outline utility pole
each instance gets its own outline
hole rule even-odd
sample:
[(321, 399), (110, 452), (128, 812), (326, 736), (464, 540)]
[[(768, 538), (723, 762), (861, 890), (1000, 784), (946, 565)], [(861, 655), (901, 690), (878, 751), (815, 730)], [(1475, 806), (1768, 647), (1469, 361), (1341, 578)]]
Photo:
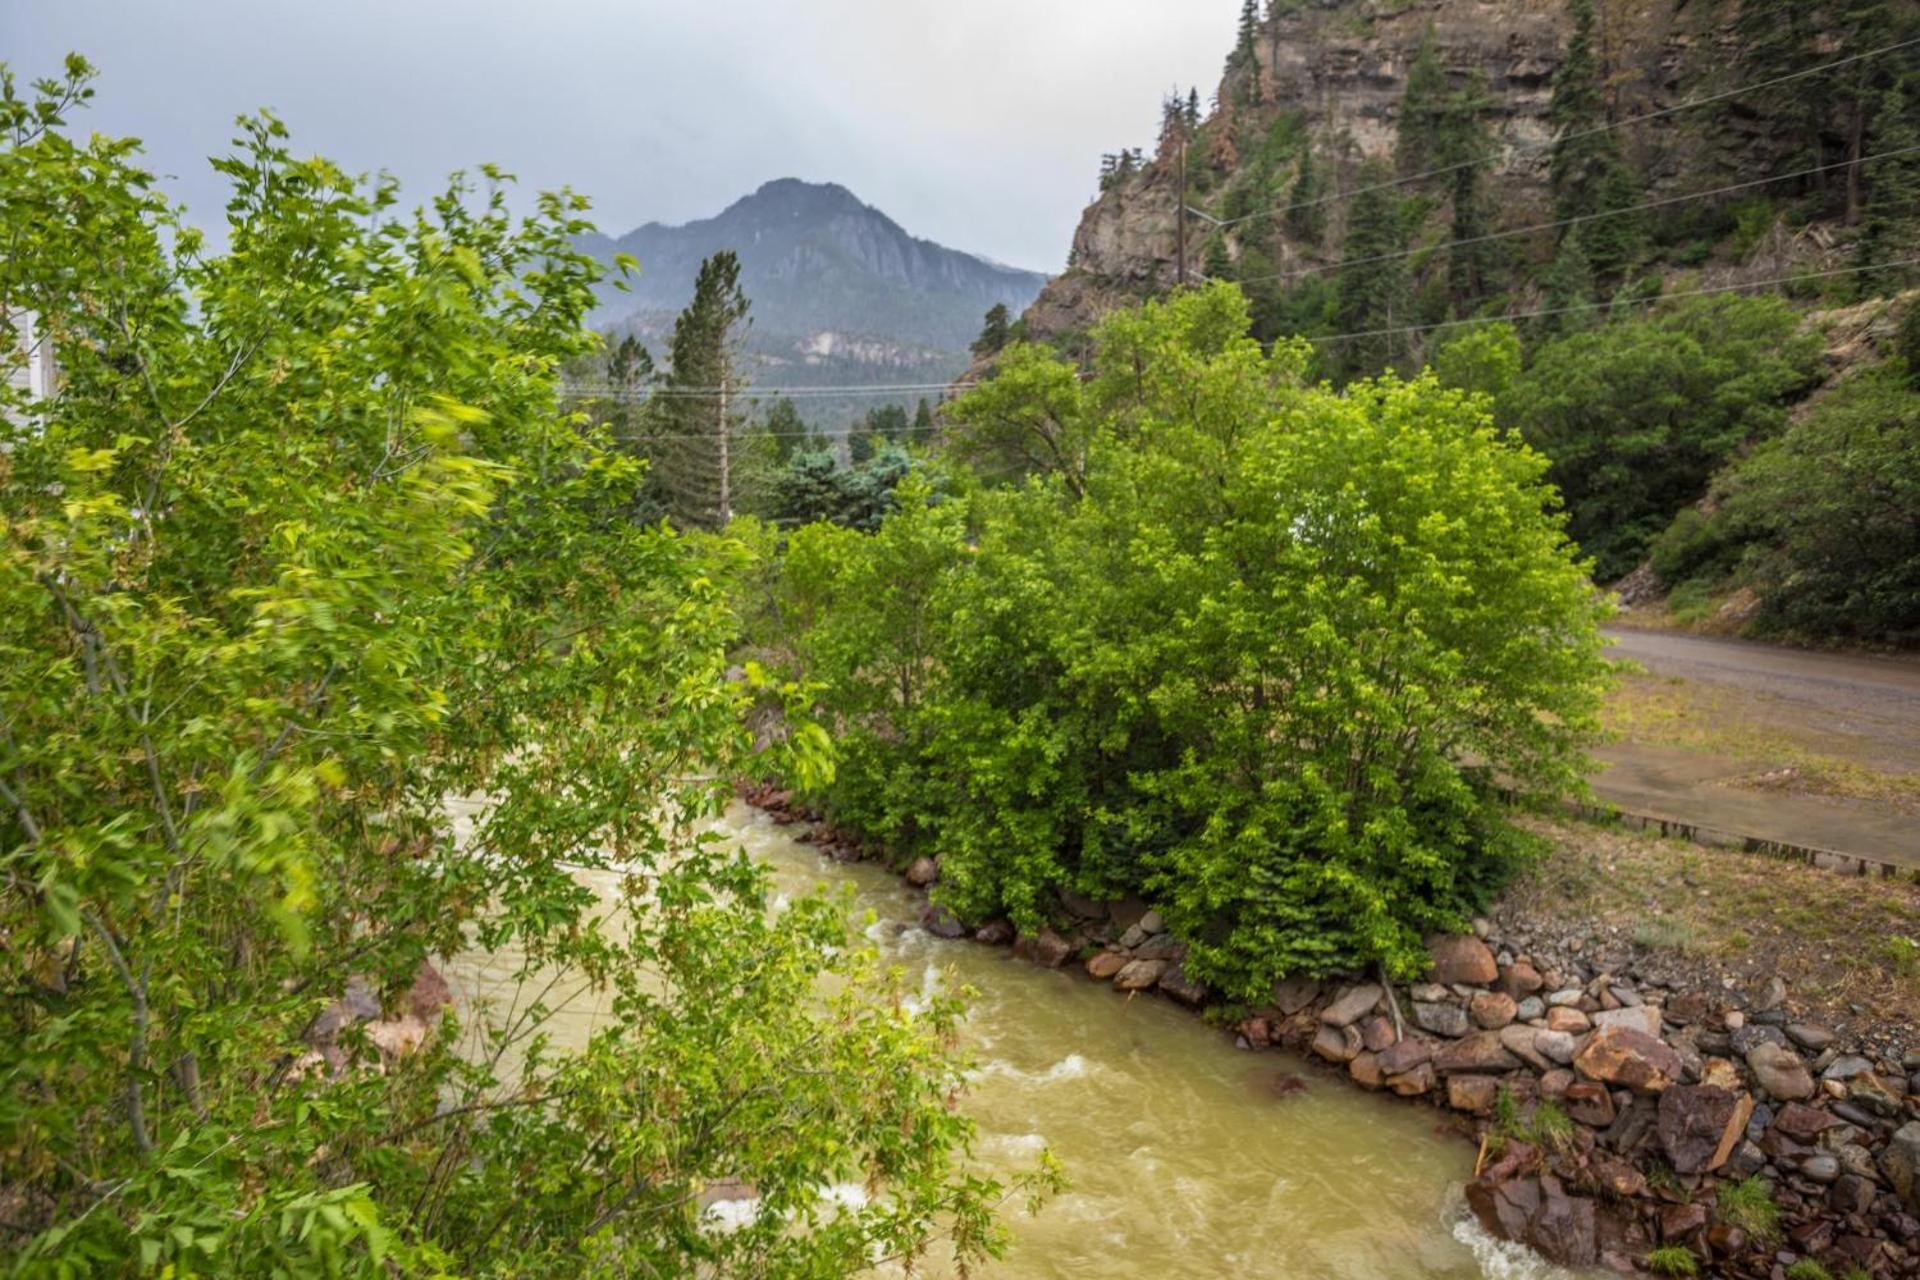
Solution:
[(727, 421), (727, 379), (724, 375), (720, 381), (718, 401), (719, 516), (722, 528), (731, 521), (731, 490), (729, 436)]
[(1178, 190), (1177, 225), (1177, 283), (1183, 288), (1187, 282), (1187, 245), (1186, 241), (1187, 195), (1187, 144), (1183, 124), (1181, 141), (1177, 155), (1179, 185)]

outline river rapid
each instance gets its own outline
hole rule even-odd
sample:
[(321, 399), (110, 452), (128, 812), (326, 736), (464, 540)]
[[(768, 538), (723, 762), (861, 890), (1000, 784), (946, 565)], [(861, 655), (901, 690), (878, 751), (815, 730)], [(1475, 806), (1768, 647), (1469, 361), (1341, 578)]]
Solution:
[[(976, 989), (965, 1028), (966, 1049), (979, 1065), (963, 1105), (979, 1126), (978, 1156), (988, 1164), (1016, 1170), (1047, 1146), (1064, 1164), (1071, 1186), (1030, 1219), (1009, 1206), (1016, 1243), (1010, 1258), (977, 1273), (1000, 1280), (1257, 1277), (1279, 1280), (1541, 1280), (1566, 1275), (1484, 1235), (1461, 1206), (1460, 1183), (1471, 1174), (1472, 1147), (1438, 1129), (1442, 1113), (1364, 1092), (1283, 1052), (1239, 1052), (1230, 1037), (1162, 998), (1127, 999), (1073, 971), (1048, 971), (1014, 958), (1009, 949), (937, 940), (914, 925), (920, 897), (882, 867), (836, 863), (757, 810), (736, 803), (718, 825), (769, 868), (782, 899), (850, 884), (884, 954), (925, 985), (964, 984)], [(461, 997), (511, 1001), (512, 956), (469, 956), (452, 964), (449, 975)], [(596, 1018), (592, 1000), (577, 1000), (549, 1027), (561, 1041), (585, 1037)]]

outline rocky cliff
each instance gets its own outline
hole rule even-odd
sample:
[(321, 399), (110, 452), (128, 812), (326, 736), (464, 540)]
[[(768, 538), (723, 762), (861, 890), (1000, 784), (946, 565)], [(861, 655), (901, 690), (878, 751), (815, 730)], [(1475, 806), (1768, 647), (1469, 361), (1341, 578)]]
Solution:
[[(1299, 152), (1310, 149), (1329, 193), (1350, 189), (1367, 160), (1395, 161), (1397, 123), (1410, 69), (1429, 32), (1452, 87), (1483, 76), (1487, 103), (1481, 117), (1496, 149), (1488, 180), (1501, 228), (1550, 221), (1546, 191), (1550, 87), (1572, 25), (1565, 0), (1279, 0), (1259, 27), (1252, 60), (1231, 63), (1211, 111), (1189, 145), (1200, 154), (1187, 165), (1188, 204), (1205, 212), (1233, 216), (1235, 191), (1277, 130), (1304, 138), (1284, 164), (1297, 173)], [(1177, 217), (1181, 180), (1178, 147), (1167, 139), (1141, 167), (1108, 185), (1086, 212), (1074, 238), (1068, 271), (1045, 287), (1027, 315), (1031, 334), (1055, 338), (1078, 331), (1109, 310), (1172, 284), (1179, 276)], [(1601, 0), (1596, 35), (1613, 121), (1626, 121), (1726, 88), (1733, 59), (1732, 4), (1710, 0)], [(1621, 145), (1652, 199), (1769, 171), (1774, 163), (1765, 120), (1708, 106), (1620, 128)], [(1311, 244), (1282, 224), (1258, 248), (1280, 273), (1337, 262), (1345, 200), (1327, 200), (1325, 233)], [(1765, 245), (1749, 274), (1764, 275), (1784, 264), (1816, 260), (1831, 247), (1830, 238), (1802, 231), (1798, 243)], [(1189, 278), (1204, 267), (1211, 225), (1198, 216), (1187, 219), (1186, 268)], [(1552, 255), (1552, 237), (1516, 242), (1516, 253), (1537, 262)], [(1401, 171), (1432, 167), (1421, 157), (1402, 157)], [(1236, 233), (1225, 245), (1236, 261), (1247, 247)], [(1722, 261), (1722, 273), (1731, 279), (1750, 264)], [(1444, 240), (1444, 226), (1435, 219), (1426, 242)], [(1285, 200), (1289, 173), (1277, 185)]]

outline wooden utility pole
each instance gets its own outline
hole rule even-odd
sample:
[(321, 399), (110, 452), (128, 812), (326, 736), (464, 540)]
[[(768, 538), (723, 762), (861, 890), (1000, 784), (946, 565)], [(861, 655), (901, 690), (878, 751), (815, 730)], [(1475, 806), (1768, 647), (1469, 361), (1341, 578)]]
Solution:
[(731, 488), (729, 438), (727, 418), (727, 380), (724, 375), (720, 382), (718, 400), (719, 521), (722, 528), (731, 521)]
[(1177, 241), (1177, 285), (1184, 286), (1187, 282), (1186, 208), (1187, 204), (1187, 141), (1183, 133), (1177, 155), (1178, 172)]

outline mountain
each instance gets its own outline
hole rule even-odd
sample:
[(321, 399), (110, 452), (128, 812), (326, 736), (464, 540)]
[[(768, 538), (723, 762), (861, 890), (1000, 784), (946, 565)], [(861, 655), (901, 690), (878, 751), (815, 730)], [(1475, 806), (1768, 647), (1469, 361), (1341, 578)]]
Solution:
[[(985, 312), (998, 303), (1017, 314), (1032, 301), (1048, 278), (917, 238), (842, 186), (788, 178), (770, 182), (711, 218), (675, 226), (649, 223), (615, 239), (593, 234), (581, 246), (608, 264), (616, 253), (631, 254), (642, 267), (625, 292), (603, 284), (597, 325), (636, 333), (661, 358), (677, 312), (689, 301), (700, 262), (717, 251), (732, 249), (741, 259), (743, 288), (753, 304), (746, 342), (756, 383), (766, 387), (948, 382), (968, 365), (968, 345), (979, 333)], [(810, 400), (809, 418), (827, 425), (828, 405)], [(885, 401), (869, 395), (859, 399), (860, 409)]]

